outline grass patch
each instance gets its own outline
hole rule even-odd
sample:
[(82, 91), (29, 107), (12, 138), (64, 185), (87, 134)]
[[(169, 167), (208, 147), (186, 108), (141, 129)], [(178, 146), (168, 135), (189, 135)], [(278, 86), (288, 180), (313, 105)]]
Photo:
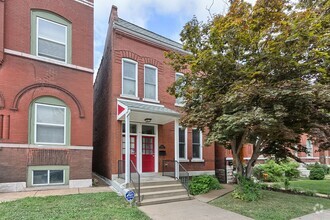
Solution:
[(285, 220), (299, 217), (304, 215), (309, 214), (314, 212), (313, 208), (314, 208), (316, 204), (322, 204), (324, 209), (330, 209), (330, 200), (313, 197), (298, 195), (287, 194), (279, 192), (267, 191), (262, 191), (263, 198), (259, 200), (254, 202), (247, 202), (233, 198), (231, 194), (228, 194), (215, 200), (210, 203), (215, 206), (229, 210), (254, 219), (266, 220)]
[(327, 180), (306, 180), (290, 181), (290, 187), (293, 188), (301, 188), (305, 190), (315, 191), (316, 192), (324, 194), (330, 194), (330, 179), (325, 179)]
[(59, 219), (63, 220), (72, 219), (87, 219), (91, 220), (106, 219), (150, 219), (146, 215), (135, 207), (131, 207), (123, 198), (112, 192), (107, 192), (105, 193), (83, 194), (60, 196), (39, 197), (27, 198), (10, 202), (0, 203), (0, 218), (8, 220), (46, 220)]

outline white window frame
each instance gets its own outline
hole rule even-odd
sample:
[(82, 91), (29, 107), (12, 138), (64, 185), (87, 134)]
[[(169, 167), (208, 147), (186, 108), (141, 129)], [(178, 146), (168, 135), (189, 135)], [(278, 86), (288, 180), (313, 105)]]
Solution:
[[(175, 106), (179, 106), (180, 107), (184, 106), (184, 102), (183, 97), (178, 97), (180, 98), (176, 98), (175, 101)], [(181, 78), (182, 77), (185, 75), (182, 73), (176, 72), (175, 75), (175, 81), (177, 80), (177, 76), (178, 74)], [(182, 99), (182, 102), (178, 102), (178, 99)]]
[[(200, 135), (199, 139), (200, 143), (199, 149), (200, 147), (200, 156), (198, 158), (193, 157), (193, 145), (194, 147), (193, 138), (193, 131), (192, 134), (192, 140), (191, 138), (192, 142), (191, 144), (192, 148), (192, 156), (193, 158), (192, 159), (191, 161), (194, 162), (201, 162), (205, 161), (203, 159), (203, 146), (202, 148), (203, 144), (203, 135), (201, 130), (198, 132), (200, 133), (199, 137)], [(197, 128), (193, 128), (192, 130), (198, 130)]]
[[(61, 169), (57, 169), (56, 170), (60, 170), (63, 171), (63, 182), (61, 183), (50, 183), (50, 171), (52, 171), (56, 169), (47, 169), (49, 170), (32, 170), (32, 186), (39, 186), (54, 185), (61, 185), (65, 184), (65, 170)], [(35, 184), (34, 181), (34, 172), (37, 171), (47, 171), (47, 183), (45, 184)]]
[[(145, 64), (144, 67), (144, 99), (142, 100), (146, 101), (159, 102), (158, 97), (158, 68), (154, 66), (147, 64)], [(155, 78), (155, 86), (156, 84), (155, 93), (155, 99), (147, 98), (145, 96), (146, 92), (145, 87), (146, 89), (146, 70), (145, 72), (146, 67), (151, 68), (155, 70), (156, 77)]]
[[(37, 144), (42, 144), (59, 145), (65, 145), (66, 143), (66, 131), (67, 127), (66, 120), (67, 113), (66, 111), (66, 107), (62, 106), (52, 105), (43, 104), (39, 103), (35, 103), (35, 111), (34, 128), (34, 143)], [(45, 125), (57, 127), (64, 127), (64, 142), (62, 143), (57, 143), (41, 142), (37, 142), (37, 125)], [(45, 106), (55, 108), (60, 108), (64, 109), (64, 124), (62, 125), (46, 123), (43, 123), (37, 122), (37, 106)]]
[[(189, 162), (188, 157), (188, 148), (187, 150), (188, 146), (187, 148), (188, 144), (188, 129), (181, 126), (179, 126), (179, 131), (180, 129), (184, 129), (185, 138), (184, 136), (185, 142), (184, 146), (185, 150), (185, 153), (184, 151), (185, 157), (180, 157), (180, 152), (179, 155), (179, 161), (182, 162)], [(179, 150), (180, 148), (180, 133), (178, 134), (179, 144)], [(179, 132), (178, 130), (177, 132)]]
[[(313, 145), (311, 140), (307, 139), (306, 142), (306, 146), (307, 150), (306, 148), (307, 152), (306, 155), (308, 158), (312, 158), (313, 156)], [(310, 145), (310, 148), (307, 148), (308, 145)]]
[[(130, 97), (137, 98), (138, 98), (138, 62), (135, 61), (130, 59), (124, 58), (122, 60), (122, 74), (121, 72), (122, 78), (121, 76), (122, 82), (122, 87), (121, 96), (123, 97), (127, 97), (132, 98)], [(133, 95), (128, 94), (124, 94), (124, 63), (126, 62), (130, 63), (135, 64), (135, 83), (136, 87), (135, 96)], [(127, 78), (130, 80), (133, 80), (129, 78)]]
[[(50, 59), (55, 60), (59, 62), (62, 62), (67, 63), (67, 59), (68, 57), (67, 53), (68, 49), (68, 29), (66, 25), (60, 24), (44, 18), (38, 17), (37, 16), (36, 27), (36, 55), (37, 57), (41, 57)], [(51, 57), (39, 55), (39, 43), (38, 39), (40, 38), (49, 41), (63, 45), (63, 43), (55, 40), (43, 37), (39, 37), (39, 20), (43, 20), (47, 22), (55, 24), (61, 26), (65, 28), (65, 45), (64, 43), (65, 49), (65, 61), (64, 61)]]

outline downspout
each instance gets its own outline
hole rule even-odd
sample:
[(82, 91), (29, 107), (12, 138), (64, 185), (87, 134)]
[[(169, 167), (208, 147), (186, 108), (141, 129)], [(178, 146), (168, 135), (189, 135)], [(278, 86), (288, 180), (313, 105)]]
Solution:
[(131, 109), (130, 111), (129, 109), (125, 115), (125, 184), (129, 184), (130, 182), (130, 117)]
[(4, 60), (4, 40), (5, 36), (4, 35), (5, 17), (5, 0), (0, 0), (0, 64), (1, 66)]

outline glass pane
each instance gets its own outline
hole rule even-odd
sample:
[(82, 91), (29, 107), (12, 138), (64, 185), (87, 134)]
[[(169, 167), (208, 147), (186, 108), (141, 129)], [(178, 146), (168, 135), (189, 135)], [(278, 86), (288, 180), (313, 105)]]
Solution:
[(185, 158), (185, 144), (179, 144), (179, 158)]
[(47, 143), (51, 143), (64, 144), (64, 127), (51, 126), (45, 125), (36, 125), (37, 127), (36, 142)]
[(136, 87), (136, 83), (135, 80), (123, 79), (123, 94), (131, 95), (135, 96)]
[(66, 40), (66, 27), (46, 20), (40, 19), (38, 19), (38, 36), (52, 40), (65, 44)]
[(50, 184), (63, 183), (64, 183), (64, 171), (62, 170), (50, 170)]
[(134, 80), (136, 79), (136, 64), (134, 63), (129, 62), (125, 61), (124, 60), (123, 71), (123, 75), (125, 79), (127, 77)]
[(46, 170), (34, 170), (33, 173), (33, 184), (48, 184), (48, 171)]
[(184, 143), (185, 141), (185, 129), (181, 128), (179, 128), (179, 141), (180, 143)]
[(38, 41), (38, 55), (59, 60), (64, 62), (65, 60), (66, 48), (64, 44), (57, 43), (43, 39), (39, 38)]
[[(155, 134), (155, 130), (154, 126), (150, 126), (144, 125), (142, 127), (142, 134), (151, 134), (151, 135)], [(148, 140), (147, 138), (146, 140)]]
[(37, 107), (37, 122), (42, 123), (56, 124), (60, 125), (64, 125), (65, 115), (65, 110), (66, 109), (57, 107), (40, 105), (36, 105)]
[(154, 99), (155, 101), (156, 97), (156, 86), (154, 85), (145, 84), (145, 98), (152, 99)]
[(200, 131), (196, 129), (194, 129), (192, 130), (192, 134), (193, 140), (191, 141), (195, 144), (199, 144), (200, 142)]
[[(137, 133), (137, 125), (135, 124), (130, 124), (130, 133)], [(122, 131), (124, 134), (126, 130), (125, 129), (125, 125), (123, 122), (122, 127)]]
[(145, 67), (145, 83), (152, 84), (152, 85), (156, 85), (156, 69), (148, 67)]
[(193, 144), (193, 158), (200, 158), (200, 145), (199, 144), (197, 145), (198, 144)]

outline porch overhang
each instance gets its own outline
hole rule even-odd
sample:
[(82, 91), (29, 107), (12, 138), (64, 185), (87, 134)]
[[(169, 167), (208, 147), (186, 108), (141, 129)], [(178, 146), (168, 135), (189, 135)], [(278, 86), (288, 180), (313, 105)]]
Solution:
[(125, 100), (121, 99), (117, 99), (117, 120), (125, 120), (125, 115), (130, 109), (130, 121), (135, 122), (145, 123), (146, 119), (151, 119), (150, 123), (155, 124), (163, 125), (173, 121), (180, 118), (180, 113), (165, 107), (164, 105), (147, 103), (135, 101)]

